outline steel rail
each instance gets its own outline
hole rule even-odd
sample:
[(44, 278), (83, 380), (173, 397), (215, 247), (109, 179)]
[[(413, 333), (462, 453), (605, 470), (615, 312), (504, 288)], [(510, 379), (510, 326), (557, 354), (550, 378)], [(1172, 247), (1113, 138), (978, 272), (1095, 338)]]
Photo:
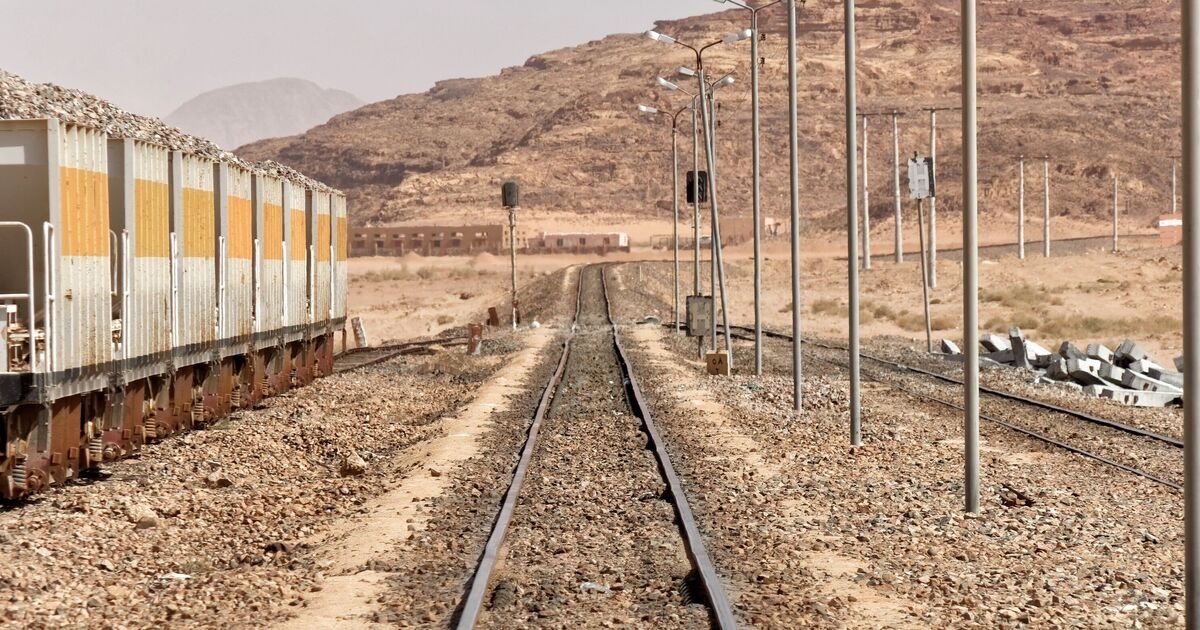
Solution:
[(525, 480), (542, 424), (564, 375), (581, 310), (584, 268), (581, 268), (578, 276), (576, 308), (570, 331), (563, 343), (561, 355), (555, 371), (544, 389), (529, 429), (518, 464), (495, 521), (474, 575), (468, 587), (458, 618), (456, 626), (459, 630), (471, 630), (475, 625), (482, 610), (490, 579), (499, 559), (499, 555), (508, 527), (512, 520), (519, 494)]
[(334, 358), (339, 364), (347, 358), (365, 354), (382, 353), (377, 357), (346, 365), (339, 365), (335, 362), (334, 374), (340, 374), (383, 363), (400, 356), (413, 354), (418, 350), (437, 345), (449, 347), (463, 346), (467, 343), (464, 337), (449, 337), (439, 339), (413, 342), (377, 347), (354, 348), (340, 353)]
[[(1183, 492), (1183, 486), (1155, 475), (1144, 470), (1123, 464), (1099, 454), (1067, 443), (1039, 432), (1031, 430), (993, 416), (981, 413), (980, 418), (1024, 435), (1047, 443), (1068, 451), (1144, 478), (1179, 492)], [(959, 411), (964, 411), (961, 405), (873, 376), (868, 373), (866, 378), (919, 399), (935, 403)], [(863, 354), (864, 358), (868, 358), (898, 369), (936, 378), (954, 383), (953, 379), (917, 368)], [(1032, 401), (1023, 397), (1012, 395), (1017, 400), (1084, 419), (1090, 418), (1090, 416), (1052, 405), (1044, 405), (1038, 401)], [(802, 342), (823, 349), (843, 350), (836, 346), (805, 340)], [(844, 369), (848, 368), (845, 364), (819, 357), (811, 357), (815, 360)], [(780, 333), (766, 335), (778, 339), (790, 339), (790, 336)], [(734, 326), (740, 333), (746, 336), (751, 329), (741, 326)], [(751, 341), (753, 337), (743, 336), (742, 340)], [(988, 394), (992, 391), (980, 389)], [(1004, 395), (1008, 393), (1002, 392), (996, 395)]]
[(619, 331), (612, 313), (612, 304), (609, 298), (607, 283), (607, 271), (610, 266), (603, 266), (601, 274), (602, 287), (608, 321), (612, 329), (614, 342), (632, 411), (642, 420), (663, 477), (667, 481), (672, 501), (684, 539), (686, 554), (699, 575), (705, 591), (715, 627), (722, 630), (737, 628), (731, 605), (722, 585), (721, 580), (709, 556), (680, 480), (670, 459), (662, 435), (654, 421), (620, 339)]

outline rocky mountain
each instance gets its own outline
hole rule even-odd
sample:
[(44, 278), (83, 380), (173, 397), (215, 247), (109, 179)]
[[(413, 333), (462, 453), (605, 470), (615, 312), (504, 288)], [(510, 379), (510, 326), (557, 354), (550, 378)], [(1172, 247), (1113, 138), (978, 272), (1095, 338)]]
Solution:
[[(617, 211), (666, 218), (670, 211), (670, 134), (668, 121), (637, 112), (639, 102), (670, 111), (683, 105), (686, 97), (655, 87), (654, 78), (695, 62), (689, 50), (627, 33), (540, 55), (490, 78), (445, 80), (426, 93), (402, 96), (345, 113), (299, 136), (262, 141), (243, 149), (253, 159), (275, 158), (348, 190), (358, 222), (398, 222), (474, 214), (497, 205), (499, 182), (510, 177), (522, 182), (524, 207), (574, 212), (595, 219)], [(1012, 0), (979, 6), (980, 184), (982, 212), (1009, 215), (1017, 210), (1017, 155), (1050, 155), (1054, 214), (1101, 219), (1110, 208), (1111, 176), (1119, 174), (1140, 226), (1169, 207), (1170, 157), (1180, 151), (1179, 0), (1153, 4), (1125, 0)], [(958, 1), (940, 0), (919, 3), (861, 0), (858, 5), (859, 103), (863, 112), (901, 110), (901, 159), (928, 149), (929, 119), (923, 107), (958, 105), (960, 76)], [(801, 180), (806, 229), (837, 228), (844, 217), (844, 121), (842, 3), (809, 3), (800, 13)], [(722, 204), (732, 214), (747, 213), (750, 205), (749, 42), (711, 47), (704, 58), (711, 77), (734, 71), (739, 82), (722, 91), (718, 148)], [(780, 4), (761, 14), (765, 205), (769, 215), (786, 216), (788, 200), (786, 14)], [(959, 211), (960, 116), (946, 111), (939, 116), (939, 214)], [(872, 215), (884, 222), (892, 211), (891, 120), (876, 118), (870, 136)], [(685, 42), (706, 43), (749, 25), (746, 11), (734, 10), (654, 25)], [(1041, 163), (1027, 165), (1027, 209), (1040, 213)], [(683, 162), (690, 164), (690, 120), (683, 114), (680, 143)]]
[(352, 94), (342, 91), (323, 88), (309, 81), (291, 78), (281, 78), (266, 81), (234, 85), (206, 92), (186, 102), (164, 119), (166, 123), (198, 136), (206, 137), (226, 149), (232, 149), (257, 140), (296, 134), (327, 121), (333, 116), (363, 106), (362, 102)]

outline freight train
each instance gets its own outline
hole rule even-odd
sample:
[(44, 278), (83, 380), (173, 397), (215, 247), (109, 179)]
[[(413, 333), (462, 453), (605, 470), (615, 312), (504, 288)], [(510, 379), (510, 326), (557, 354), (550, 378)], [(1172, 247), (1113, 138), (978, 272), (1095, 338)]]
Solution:
[(214, 420), (235, 410), (332, 372), (336, 332), (345, 345), (348, 234), (346, 196), (311, 180), (249, 165), (226, 154), (221, 160), (134, 140), (110, 138), (101, 131), (52, 119), (0, 121), (0, 378), (0, 500), (20, 499), (138, 450), (144, 444)]

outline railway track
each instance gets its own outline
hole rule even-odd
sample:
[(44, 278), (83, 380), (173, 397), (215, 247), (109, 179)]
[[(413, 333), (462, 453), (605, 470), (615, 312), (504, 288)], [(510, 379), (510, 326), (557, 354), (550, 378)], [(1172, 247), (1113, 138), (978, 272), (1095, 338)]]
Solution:
[(730, 604), (705, 548), (685, 494), (633, 374), (612, 317), (604, 266), (592, 265), (580, 271), (575, 318), (553, 375), (545, 385), (510, 485), (459, 611), (457, 627), (522, 627), (553, 615), (554, 623), (593, 627), (618, 619), (661, 627), (692, 627), (706, 622), (719, 629), (736, 627)]
[(352, 348), (340, 354), (335, 357), (334, 370), (335, 374), (347, 372), (382, 363), (400, 356), (428, 353), (432, 352), (432, 348), (436, 346), (447, 347), (459, 347), (467, 345), (467, 337), (459, 335), (420, 341), (402, 343), (376, 347)]
[[(1182, 484), (1168, 477), (1173, 474), (1177, 477), (1182, 469), (1182, 440), (1119, 422), (993, 388), (981, 387), (981, 419), (1037, 440), (1138, 476), (1177, 491), (1182, 491)], [(888, 373), (863, 368), (863, 378), (881, 384), (919, 399), (959, 411), (964, 408), (951, 400), (963, 381), (945, 375), (863, 352), (862, 358), (882, 368)], [(806, 339), (801, 341), (809, 350), (810, 358), (846, 371), (848, 365), (823, 353), (846, 353), (848, 348)], [(1063, 418), (1076, 421), (1092, 427), (1097, 434), (1090, 436), (1060, 423)], [(754, 330), (750, 327), (731, 326), (735, 339), (752, 342)], [(790, 343), (793, 337), (789, 334), (764, 330), (764, 337)], [(1119, 461), (1131, 457), (1155, 464), (1156, 471), (1147, 471), (1142, 463), (1137, 464)], [(905, 374), (918, 376), (926, 381), (926, 385), (902, 382)], [(1041, 420), (1042, 430), (1031, 428), (1019, 415)], [(1111, 456), (1097, 452), (1096, 445), (1117, 449), (1121, 454)], [(1079, 439), (1089, 441), (1090, 445), (1079, 445)]]

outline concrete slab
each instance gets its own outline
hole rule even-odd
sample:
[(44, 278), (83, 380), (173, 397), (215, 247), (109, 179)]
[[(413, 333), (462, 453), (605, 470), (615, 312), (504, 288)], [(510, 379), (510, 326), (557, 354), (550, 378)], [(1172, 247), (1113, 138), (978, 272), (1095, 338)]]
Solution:
[(1145, 350), (1132, 340), (1126, 339), (1120, 344), (1115, 352), (1116, 363), (1119, 365), (1125, 365), (1143, 359), (1149, 358)]
[(949, 340), (943, 339), (940, 344), (941, 350), (943, 354), (953, 355), (957, 355), (962, 353), (958, 345)]
[(1170, 393), (1141, 391), (1112, 387), (1100, 387), (1098, 395), (1102, 398), (1114, 400), (1130, 406), (1139, 407), (1162, 407), (1176, 403), (1179, 399), (1179, 395)]
[(1057, 381), (1069, 381), (1070, 375), (1066, 367), (1066, 359), (1056, 355), (1050, 358), (1045, 375)]
[(1179, 373), (1184, 373), (1185, 370), (1184, 365), (1184, 356), (1179, 356), (1174, 359), (1174, 362), (1176, 369)]
[(1009, 332), (1009, 341), (1012, 349), (1013, 361), (1013, 365), (1018, 368), (1026, 369), (1030, 369), (1032, 364), (1029, 358), (1024, 335), (1020, 328), (1013, 326)]
[(1182, 389), (1151, 377), (1127, 370), (1122, 381), (1125, 386), (1131, 389), (1146, 392), (1158, 392), (1171, 393), (1177, 395), (1182, 395)]
[(1113, 351), (1102, 344), (1097, 343), (1087, 344), (1085, 352), (1088, 358), (1096, 359), (1110, 363), (1114, 363), (1114, 359), (1115, 359)]
[(1059, 355), (1065, 359), (1088, 359), (1089, 357), (1068, 341), (1064, 341), (1060, 346), (1059, 351)]
[(1126, 370), (1111, 363), (1101, 361), (1100, 369), (1098, 373), (1101, 378), (1105, 379), (1111, 384), (1119, 387), (1123, 387)]
[(1100, 372), (1101, 362), (1093, 359), (1068, 359), (1066, 368), (1072, 380), (1084, 386), (1093, 385), (1108, 385), (1107, 381), (1100, 376)]
[(1182, 389), (1184, 385), (1184, 377), (1183, 373), (1168, 371), (1162, 368), (1150, 369), (1146, 375), (1150, 377)]
[(999, 352), (1012, 349), (1011, 343), (1008, 339), (992, 333), (987, 333), (980, 336), (980, 344), (990, 352)]
[(1044, 369), (1048, 367), (1054, 354), (1046, 348), (1032, 341), (1026, 340), (1025, 343), (1027, 356), (1034, 367)]
[(1128, 368), (1129, 369), (1135, 372), (1143, 374), (1149, 374), (1152, 369), (1163, 370), (1162, 366), (1148, 359), (1141, 359), (1130, 364)]
[(1014, 351), (1011, 349), (994, 352), (985, 353), (981, 358), (985, 358), (1000, 364), (1008, 366), (1013, 365), (1014, 359)]

